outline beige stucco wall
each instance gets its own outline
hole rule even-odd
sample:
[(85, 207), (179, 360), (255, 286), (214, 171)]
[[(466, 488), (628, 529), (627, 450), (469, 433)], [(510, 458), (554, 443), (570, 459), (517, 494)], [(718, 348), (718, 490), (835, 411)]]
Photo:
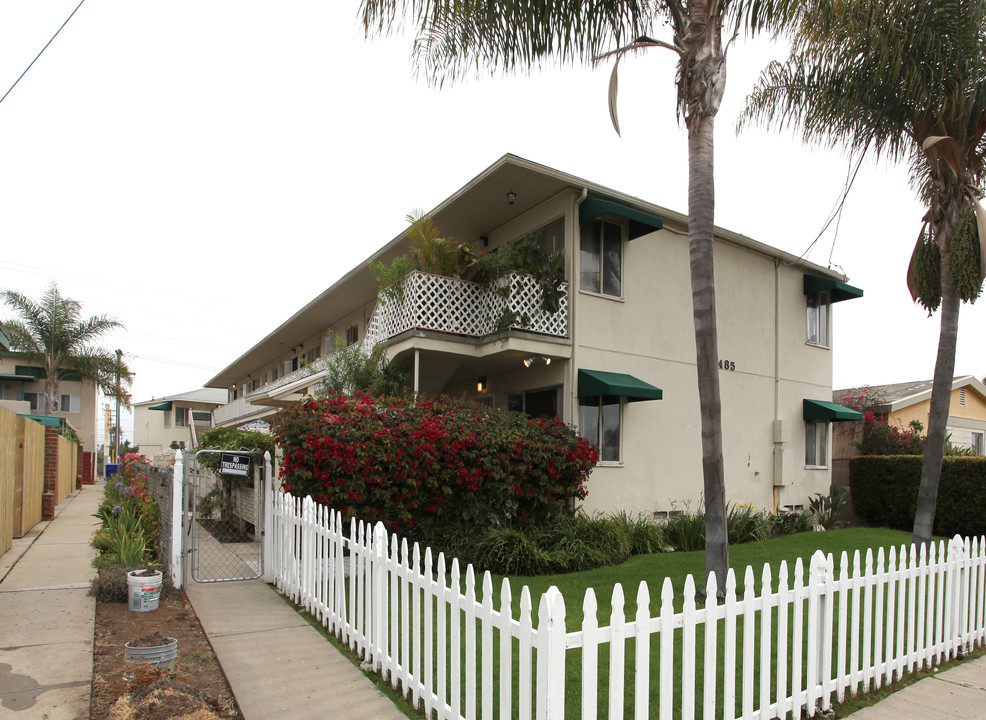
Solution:
[[(172, 442), (184, 442), (188, 449), (191, 444), (189, 427), (175, 425), (175, 407), (189, 408), (189, 423), (192, 422), (191, 411), (205, 411), (210, 412), (217, 406), (213, 403), (207, 403), (176, 400), (170, 413), (148, 409), (153, 405), (162, 401), (155, 401), (134, 406), (134, 443), (139, 446), (140, 453), (151, 460), (158, 453), (169, 449)], [(171, 424), (166, 426), (164, 422), (167, 414)]]
[[(702, 496), (701, 437), (687, 241), (687, 236), (665, 229), (625, 243), (622, 301), (574, 291), (574, 367), (628, 373), (663, 389), (665, 399), (624, 404), (621, 466), (595, 468), (585, 505), (589, 511), (621, 509), (648, 514), (673, 508), (671, 500), (697, 507)], [(813, 492), (827, 492), (831, 477), (829, 469), (808, 469), (804, 465), (805, 429), (803, 418), (803, 399), (831, 399), (832, 350), (806, 344), (803, 269), (774, 264), (773, 258), (721, 240), (716, 246), (717, 313), (720, 359), (734, 363), (736, 370), (720, 371), (726, 492), (729, 502), (749, 502), (761, 507), (804, 503)], [(775, 472), (774, 418), (786, 421), (790, 440), (776, 446), (781, 463)], [(576, 390), (574, 380), (569, 389), (574, 407)]]

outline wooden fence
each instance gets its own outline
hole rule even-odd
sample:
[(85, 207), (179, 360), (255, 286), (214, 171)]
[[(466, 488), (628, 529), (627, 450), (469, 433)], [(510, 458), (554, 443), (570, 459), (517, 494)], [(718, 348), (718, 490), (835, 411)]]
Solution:
[(43, 426), (0, 407), (0, 554), (10, 548), (12, 539), (21, 537), (42, 519), (42, 497), (44, 486), (44, 463), (45, 435)]
[(78, 472), (78, 444), (62, 436), (58, 436), (57, 463), (57, 486), (56, 503), (60, 502), (76, 489), (76, 479)]
[[(834, 699), (875, 688), (920, 669), (932, 667), (983, 643), (986, 624), (986, 539), (960, 539), (916, 551), (913, 547), (841, 556), (837, 573), (833, 557), (816, 552), (806, 570), (799, 558), (791, 571), (782, 563), (775, 583), (768, 565), (757, 580), (751, 567), (745, 573), (742, 597), (737, 596), (736, 576), (729, 571), (725, 603), (695, 606), (695, 582), (688, 576), (683, 597), (675, 598), (670, 579), (665, 579), (652, 614), (650, 590), (644, 582), (637, 588), (635, 616), (624, 617), (624, 589), (616, 584), (611, 600), (612, 614), (600, 622), (594, 590), (585, 592), (582, 622), (566, 625), (565, 602), (554, 586), (534, 602), (526, 586), (520, 592), (519, 613), (515, 613), (511, 584), (505, 579), (496, 595), (488, 572), (478, 580), (471, 565), (465, 569), (391, 536), (382, 527), (354, 521), (345, 526), (340, 515), (310, 501), (277, 492), (272, 501), (272, 548), (265, 562), (279, 589), (306, 609), (429, 715), (455, 719), (600, 717), (741, 719), (796, 718), (829, 709)], [(713, 575), (706, 586), (707, 597), (717, 596)]]

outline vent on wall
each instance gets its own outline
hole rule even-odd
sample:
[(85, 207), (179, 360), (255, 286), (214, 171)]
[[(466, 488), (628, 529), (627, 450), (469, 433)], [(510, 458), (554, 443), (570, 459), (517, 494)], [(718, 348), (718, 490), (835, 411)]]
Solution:
[(965, 388), (961, 388), (960, 391), (960, 398), (959, 398), (961, 406), (965, 406), (966, 402), (966, 397)]

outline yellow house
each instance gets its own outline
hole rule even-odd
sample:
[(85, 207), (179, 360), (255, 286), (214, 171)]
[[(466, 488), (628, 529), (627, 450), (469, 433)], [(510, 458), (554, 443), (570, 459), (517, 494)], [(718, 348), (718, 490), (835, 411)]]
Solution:
[[(855, 390), (840, 390), (833, 394), (837, 398), (863, 393), (865, 397), (865, 409), (886, 417), (889, 424), (904, 429), (909, 428), (912, 421), (919, 421), (926, 435), (929, 422), (932, 386), (932, 380), (876, 386)], [(973, 375), (956, 377), (953, 381), (946, 432), (953, 447), (967, 449), (980, 456), (986, 455), (986, 386)]]
[[(589, 481), (585, 510), (621, 510), (659, 516), (687, 502), (697, 507), (702, 493), (701, 439), (686, 216), (620, 192), (507, 154), (429, 213), (443, 235), (470, 244), (474, 252), (492, 253), (534, 232), (542, 249), (562, 254), (563, 297), (556, 312), (544, 309), (538, 288), (528, 276), (511, 276), (500, 291), (489, 291), (473, 282), (414, 271), (407, 277), (400, 299), (383, 300), (368, 261), (390, 264), (411, 249), (406, 233), (396, 237), (300, 310), (205, 384), (227, 390), (230, 403), (214, 411), (214, 424), (238, 426), (268, 419), (281, 408), (313, 392), (325, 370), (326, 357), (345, 344), (383, 345), (390, 358), (407, 358), (412, 366), (414, 391), (468, 397), (492, 407), (563, 419), (599, 448), (601, 458)], [(827, 492), (831, 481), (831, 422), (852, 414), (832, 403), (832, 354), (836, 346), (832, 305), (863, 295), (845, 277), (734, 232), (716, 228), (715, 261), (726, 487), (729, 500), (767, 508), (803, 504), (812, 493)], [(506, 304), (518, 320), (503, 328), (493, 320)]]

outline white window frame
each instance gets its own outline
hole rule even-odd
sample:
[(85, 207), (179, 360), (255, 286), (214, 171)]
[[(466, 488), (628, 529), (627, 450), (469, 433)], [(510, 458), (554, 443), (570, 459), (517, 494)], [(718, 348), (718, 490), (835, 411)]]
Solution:
[(187, 427), (189, 422), (189, 408), (185, 407), (174, 407), (174, 427)]
[(971, 437), (970, 441), (970, 445), (974, 453), (978, 456), (986, 456), (986, 432), (973, 430), (969, 433)]
[(172, 414), (172, 410), (164, 410), (163, 413), (163, 423), (164, 427), (171, 427)]
[[(579, 285), (580, 291), (608, 298), (624, 299), (625, 234), (623, 225), (603, 218), (596, 218), (580, 226), (579, 254)], [(620, 286), (618, 295), (605, 290), (606, 275), (605, 230), (608, 225), (617, 229), (620, 235), (619, 248), (619, 262), (618, 277)], [(588, 285), (582, 271), (583, 262), (587, 256), (593, 256), (597, 259), (598, 267), (598, 284), (594, 287)], [(586, 242), (594, 239), (596, 245), (595, 250), (586, 248)], [(587, 234), (592, 229), (598, 229), (598, 233), (594, 238)]]
[(36, 412), (43, 411), (44, 407), (44, 393), (32, 392), (23, 392), (23, 400), (29, 402), (32, 411)]
[[(807, 420), (805, 424), (805, 468), (828, 468), (828, 460), (830, 423), (822, 420)], [(819, 430), (822, 431), (819, 437)]]
[[(624, 399), (616, 396), (594, 396), (596, 397), (579, 398), (579, 436), (599, 450), (599, 459), (597, 464), (601, 466), (620, 466), (623, 462), (623, 409), (625, 404)], [(616, 453), (616, 457), (605, 458), (605, 454), (609, 448), (603, 445), (603, 418), (604, 406), (613, 406), (617, 407), (617, 421), (618, 433)], [(594, 407), (598, 410), (595, 423), (595, 433), (590, 432), (590, 428), (584, 425), (582, 421), (583, 408), (589, 409)], [(604, 399), (609, 401), (604, 403)]]
[(806, 294), (806, 344), (827, 348), (831, 346), (829, 334), (831, 301), (828, 291)]
[(73, 413), (77, 414), (81, 412), (81, 396), (77, 395), (61, 394), (59, 400), (59, 412), (66, 413)]

